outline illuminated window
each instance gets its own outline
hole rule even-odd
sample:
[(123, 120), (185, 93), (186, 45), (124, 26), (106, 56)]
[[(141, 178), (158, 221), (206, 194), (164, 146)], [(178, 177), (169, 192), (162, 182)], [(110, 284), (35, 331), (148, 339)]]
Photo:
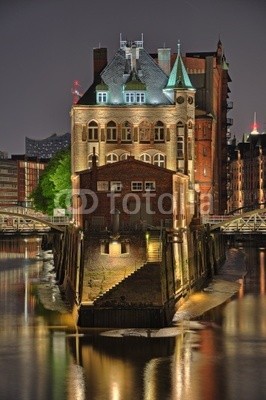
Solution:
[(126, 121), (122, 124), (121, 139), (121, 140), (126, 142), (131, 142), (132, 140), (132, 128), (131, 124), (127, 121)]
[(110, 163), (116, 162), (118, 161), (118, 157), (115, 153), (112, 153), (108, 154), (106, 158), (106, 162), (107, 164)]
[(88, 125), (88, 141), (98, 141), (98, 125), (95, 121), (91, 121)]
[(161, 121), (157, 121), (155, 125), (154, 132), (154, 141), (157, 142), (163, 142), (165, 138), (165, 132), (164, 125)]
[(151, 156), (149, 154), (145, 153), (140, 156), (140, 160), (144, 162), (151, 163)]
[(153, 159), (153, 164), (160, 167), (165, 167), (165, 156), (162, 154), (156, 154)]
[(145, 181), (145, 191), (155, 191), (156, 188), (155, 181)]
[(143, 92), (138, 92), (140, 91), (134, 92), (134, 91), (132, 92), (126, 92), (125, 95), (125, 102), (128, 104), (136, 103), (140, 104), (145, 103), (145, 93)]
[(140, 181), (132, 181), (131, 184), (131, 190), (134, 191), (142, 191), (143, 189), (143, 183)]
[(107, 103), (107, 97), (108, 99), (107, 93), (108, 92), (97, 92), (97, 103)]
[(113, 192), (121, 192), (122, 188), (122, 184), (121, 181), (111, 181), (110, 184), (110, 190)]
[(107, 141), (116, 141), (117, 139), (117, 127), (115, 122), (113, 121), (109, 121), (107, 125)]

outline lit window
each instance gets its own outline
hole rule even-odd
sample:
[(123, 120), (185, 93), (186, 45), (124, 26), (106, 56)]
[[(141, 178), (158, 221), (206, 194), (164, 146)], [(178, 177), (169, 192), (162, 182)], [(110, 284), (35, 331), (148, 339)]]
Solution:
[(157, 154), (154, 156), (153, 163), (155, 165), (161, 167), (165, 167), (165, 156), (162, 154)]
[(145, 181), (145, 191), (155, 191), (156, 185), (155, 186), (155, 181)]
[(121, 192), (122, 188), (122, 184), (121, 181), (111, 181), (110, 184), (110, 190), (113, 192)]
[(117, 127), (115, 122), (113, 121), (109, 121), (107, 125), (107, 141), (116, 141), (117, 139)]
[(97, 141), (98, 139), (98, 125), (95, 121), (91, 121), (88, 125), (88, 140), (91, 141)]
[(155, 123), (154, 134), (154, 141), (156, 142), (160, 142), (164, 141), (165, 137), (165, 134), (164, 125), (161, 121), (157, 121), (156, 125)]
[(135, 103), (140, 104), (145, 103), (145, 94), (146, 93), (137, 91), (138, 92), (126, 92), (125, 95), (125, 102), (129, 104)]
[(140, 181), (132, 181), (131, 184), (131, 190), (134, 191), (142, 191), (143, 189), (143, 183)]
[(107, 92), (97, 92), (97, 103), (107, 103)]
[(110, 163), (116, 162), (118, 161), (118, 157), (115, 153), (112, 153), (108, 154), (106, 158), (106, 162), (107, 164)]

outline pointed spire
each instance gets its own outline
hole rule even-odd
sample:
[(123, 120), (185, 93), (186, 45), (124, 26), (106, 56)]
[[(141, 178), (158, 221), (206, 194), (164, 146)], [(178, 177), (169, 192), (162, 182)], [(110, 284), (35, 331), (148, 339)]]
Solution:
[(180, 47), (180, 41), (178, 41), (177, 48), (177, 56), (173, 67), (170, 74), (166, 88), (166, 90), (179, 89), (194, 89), (192, 85), (189, 77), (183, 62), (182, 60)]

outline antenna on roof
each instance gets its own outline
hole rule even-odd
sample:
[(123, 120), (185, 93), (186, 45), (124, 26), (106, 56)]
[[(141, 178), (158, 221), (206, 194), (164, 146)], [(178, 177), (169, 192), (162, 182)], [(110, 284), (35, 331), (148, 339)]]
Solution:
[(180, 40), (178, 40), (177, 49), (178, 47), (178, 56), (180, 56), (180, 49), (181, 45), (180, 44)]

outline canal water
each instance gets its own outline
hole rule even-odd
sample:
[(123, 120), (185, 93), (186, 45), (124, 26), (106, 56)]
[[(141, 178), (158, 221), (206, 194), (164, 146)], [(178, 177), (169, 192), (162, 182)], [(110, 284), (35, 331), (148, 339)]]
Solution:
[(49, 260), (44, 262), (35, 258), (40, 249), (40, 238), (0, 238), (0, 400), (191, 400), (262, 400), (266, 398), (266, 347), (265, 248), (255, 243), (247, 243), (241, 246), (237, 245), (233, 252), (244, 252), (247, 275), (237, 294), (224, 304), (203, 315), (196, 321), (187, 321), (181, 326), (177, 335), (173, 337), (107, 337), (99, 330), (86, 329), (80, 330), (76, 328), (72, 317), (62, 300), (55, 284), (52, 264)]

